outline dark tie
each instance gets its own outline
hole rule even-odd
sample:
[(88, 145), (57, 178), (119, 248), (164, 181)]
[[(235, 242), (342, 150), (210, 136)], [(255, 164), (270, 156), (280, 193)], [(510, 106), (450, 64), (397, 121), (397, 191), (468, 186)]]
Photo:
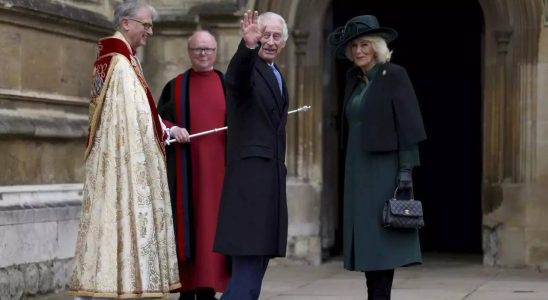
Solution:
[(282, 94), (283, 96), (282, 84), (282, 80), (281, 75), (277, 69), (275, 68), (274, 64), (272, 64), (268, 66), (270, 66), (277, 80), (281, 96)]

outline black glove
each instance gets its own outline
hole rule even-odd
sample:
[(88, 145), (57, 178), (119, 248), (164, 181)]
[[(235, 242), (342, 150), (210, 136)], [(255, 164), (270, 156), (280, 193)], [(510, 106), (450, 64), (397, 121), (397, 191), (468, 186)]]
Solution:
[(397, 183), (399, 191), (400, 190), (405, 190), (410, 189), (413, 187), (412, 178), (412, 167), (410, 166), (405, 165), (405, 166), (400, 167), (397, 178)]

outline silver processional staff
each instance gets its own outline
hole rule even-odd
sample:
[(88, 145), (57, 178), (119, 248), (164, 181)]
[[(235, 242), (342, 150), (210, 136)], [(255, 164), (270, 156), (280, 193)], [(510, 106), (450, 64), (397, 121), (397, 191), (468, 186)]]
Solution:
[[(210, 134), (223, 131), (228, 129), (227, 125), (226, 127), (219, 128), (215, 128), (210, 130), (204, 131), (189, 135), (189, 138), (192, 138)], [(288, 115), (291, 114), (299, 112), (304, 112), (308, 111), (311, 107), (312, 106), (303, 106), (299, 108), (294, 110), (288, 111)], [(176, 139), (172, 139), (168, 141), (168, 145), (172, 143), (176, 142)]]

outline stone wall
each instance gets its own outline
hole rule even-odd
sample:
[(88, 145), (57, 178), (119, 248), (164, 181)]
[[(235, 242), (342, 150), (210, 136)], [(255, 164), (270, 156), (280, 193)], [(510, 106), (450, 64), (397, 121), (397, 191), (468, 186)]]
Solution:
[(90, 9), (82, 9), (57, 1), (29, 0), (0, 0), (0, 95), (0, 231), (0, 299), (17, 299), (65, 290), (69, 282), (79, 221), (83, 172), (83, 154), (87, 130), (88, 98), (92, 64), (95, 57), (97, 39), (112, 33), (111, 24), (105, 15), (110, 13), (111, 1), (79, 1), (79, 5), (86, 5)]
[(0, 269), (0, 299), (18, 299), (45, 294), (61, 292), (68, 288), (69, 277), (72, 270), (72, 259), (56, 259), (46, 262), (22, 264), (16, 266), (12, 266)]
[(81, 183), (60, 185), (10, 186), (0, 187), (0, 251), (1, 255), (0, 266), (0, 299), (18, 299), (34, 295), (58, 292), (67, 288), (72, 269), (72, 258), (74, 254), (79, 221), (82, 187)]
[(544, 0), (544, 14), (542, 14), (541, 27), (538, 46), (539, 57), (535, 72), (539, 75), (535, 84), (537, 99), (536, 112), (532, 113), (536, 116), (537, 129), (536, 127), (537, 146), (535, 150), (537, 165), (536, 163), (535, 173), (537, 186), (530, 201), (531, 205), (528, 210), (528, 220), (531, 227), (527, 234), (529, 239), (529, 248), (527, 261), (531, 264), (539, 266), (548, 271), (548, 167), (548, 76), (548, 2)]
[(545, 83), (548, 78), (546, 64), (548, 53), (546, 46), (547, 26), (546, 1), (532, 0), (518, 2), (509, 0), (500, 1), (480, 0), (485, 19), (484, 89), (483, 178), (483, 236), (484, 264), (511, 267), (532, 267), (548, 271), (548, 221), (546, 217), (548, 213), (547, 148), (546, 129), (548, 108), (545, 99), (548, 94)]
[(3, 70), (0, 74), (0, 164), (4, 169), (0, 177), (0, 185), (66, 183), (82, 182), (83, 152), (87, 130), (87, 110), (91, 70), (96, 51), (96, 42), (98, 38), (111, 32), (109, 21), (103, 16), (47, 1), (14, 1), (0, 0), (0, 64)]

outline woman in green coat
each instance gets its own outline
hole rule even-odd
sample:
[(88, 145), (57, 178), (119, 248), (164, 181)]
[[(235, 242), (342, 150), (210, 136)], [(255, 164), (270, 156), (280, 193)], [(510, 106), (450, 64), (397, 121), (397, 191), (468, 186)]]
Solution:
[(352, 18), (345, 26), (337, 29), (329, 36), (330, 43), (335, 46), (337, 58), (347, 58), (356, 65), (347, 72), (344, 104), (343, 108), (345, 144), (344, 223), (344, 267), (349, 270), (365, 272), (369, 300), (389, 300), (395, 268), (422, 263), (417, 230), (386, 228), (382, 225), (382, 214), (385, 201), (393, 196), (395, 189), (409, 193), (412, 188), (412, 168), (419, 165), (418, 143), (426, 138), (418, 103), (412, 85), (404, 68), (389, 62), (391, 53), (386, 45), (397, 37), (397, 32), (390, 28), (380, 27), (376, 17), (371, 15), (365, 15)]

